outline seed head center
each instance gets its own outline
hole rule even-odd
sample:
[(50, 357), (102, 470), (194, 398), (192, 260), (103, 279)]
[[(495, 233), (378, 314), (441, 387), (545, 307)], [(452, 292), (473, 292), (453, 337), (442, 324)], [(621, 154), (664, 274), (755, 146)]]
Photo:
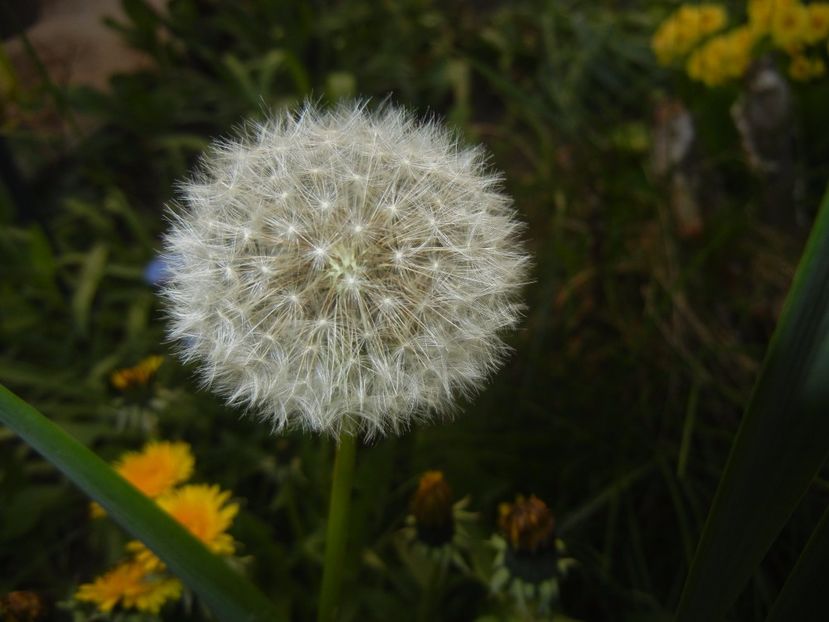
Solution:
[(358, 263), (354, 252), (350, 249), (339, 247), (332, 250), (329, 260), (329, 268), (327, 275), (338, 290), (354, 290), (359, 288), (364, 271), (363, 267)]

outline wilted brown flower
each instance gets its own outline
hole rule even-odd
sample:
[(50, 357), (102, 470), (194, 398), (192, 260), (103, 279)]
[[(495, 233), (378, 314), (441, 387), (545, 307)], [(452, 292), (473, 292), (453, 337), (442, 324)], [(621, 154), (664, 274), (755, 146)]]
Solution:
[(46, 607), (42, 597), (34, 591), (13, 591), (8, 593), (0, 598), (0, 618), (6, 622), (35, 622), (43, 617), (46, 612)]
[(410, 510), (415, 519), (418, 538), (427, 543), (434, 545), (440, 545), (451, 539), (453, 531), (453, 517), (452, 490), (441, 471), (433, 470), (424, 473), (421, 477), (416, 491), (412, 497), (410, 504)]
[(554, 542), (554, 533), (555, 521), (552, 513), (543, 501), (532, 494), (528, 499), (519, 495), (514, 503), (502, 503), (499, 507), (499, 527), (513, 550), (533, 553), (544, 547), (552, 546)]

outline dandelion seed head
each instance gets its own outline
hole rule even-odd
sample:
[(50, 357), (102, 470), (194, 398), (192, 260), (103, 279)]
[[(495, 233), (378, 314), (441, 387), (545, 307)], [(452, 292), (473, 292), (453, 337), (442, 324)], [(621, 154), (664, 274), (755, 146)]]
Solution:
[(216, 142), (193, 177), (182, 185), (181, 201), (171, 209), (171, 227), (165, 238), (165, 259), (170, 271), (163, 292), (170, 321), (169, 333), (184, 360), (198, 363), (201, 379), (228, 400), (263, 416), (275, 429), (300, 428), (338, 436), (344, 432), (368, 436), (405, 431), (413, 423), (447, 411), (458, 396), (472, 394), (503, 359), (507, 349), (500, 336), (520, 319), (519, 290), (527, 278), (528, 257), (519, 236), (522, 227), (501, 188), (499, 175), (489, 170), (483, 149), (463, 147), (455, 135), (434, 122), (419, 122), (406, 112), (388, 105), (373, 113), (362, 103), (351, 103), (325, 112), (307, 104), (301, 111), (248, 125), (237, 138)]

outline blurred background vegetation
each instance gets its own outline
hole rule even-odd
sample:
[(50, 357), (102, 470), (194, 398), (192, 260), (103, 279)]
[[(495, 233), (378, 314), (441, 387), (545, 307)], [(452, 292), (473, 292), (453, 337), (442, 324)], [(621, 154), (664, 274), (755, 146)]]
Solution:
[[(743, 78), (707, 85), (658, 60), (650, 46), (656, 30), (680, 3), (649, 0), (476, 2), (456, 0), (312, 1), (125, 0), (105, 27), (138, 61), (128, 70), (79, 83), (60, 48), (52, 54), (17, 33), (28, 18), (21, 3), (0, 2), (6, 51), (0, 59), (0, 117), (3, 181), (0, 191), (0, 380), (108, 460), (153, 438), (187, 441), (197, 460), (196, 480), (221, 484), (242, 506), (232, 531), (244, 569), (292, 621), (312, 619), (319, 582), (332, 450), (327, 440), (299, 434), (276, 436), (195, 386), (190, 371), (168, 356), (151, 267), (165, 226), (163, 208), (210, 138), (230, 132), (242, 120), (313, 98), (325, 103), (359, 95), (394, 101), (446, 119), (468, 141), (486, 143), (528, 228), (527, 237), (536, 261), (523, 328), (509, 339), (516, 352), (479, 397), (463, 405), (458, 417), (361, 448), (358, 459), (344, 620), (524, 620), (508, 595), (490, 590), (499, 504), (521, 495), (537, 494), (555, 513), (556, 531), (575, 563), (560, 583), (560, 613), (579, 620), (662, 620), (675, 608), (705, 516), (829, 172), (829, 82), (817, 73), (804, 82), (790, 78), (789, 58), (778, 49), (757, 53)], [(48, 620), (93, 619), (69, 602), (73, 591), (119, 559), (126, 537), (113, 523), (89, 520), (88, 500), (7, 430), (0, 428), (0, 596), (19, 589), (37, 593)], [(400, 538), (420, 474), (440, 469), (458, 499), (469, 495), (468, 571), (454, 570), (429, 586)], [(818, 479), (731, 613), (733, 620), (762, 619), (829, 498), (829, 479)], [(153, 354), (165, 357), (152, 381), (125, 392), (111, 376)], [(163, 609), (161, 620), (208, 619), (185, 600)], [(746, 20), (745, 2), (723, 4), (736, 24)], [(158, 619), (119, 612), (114, 620)]]

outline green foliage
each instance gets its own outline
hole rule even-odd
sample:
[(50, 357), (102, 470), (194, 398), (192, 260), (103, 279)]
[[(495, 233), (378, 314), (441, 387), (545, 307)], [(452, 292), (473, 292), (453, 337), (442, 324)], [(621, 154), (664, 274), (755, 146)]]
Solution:
[[(295, 433), (277, 437), (194, 386), (191, 371), (168, 356), (150, 387), (139, 395), (121, 394), (109, 382), (111, 371), (168, 351), (156, 295), (143, 276), (165, 226), (162, 209), (209, 140), (248, 118), (311, 97), (327, 102), (354, 94), (394, 99), (422, 113), (444, 115), (467, 139), (486, 143), (524, 219), (536, 262), (524, 328), (511, 338), (516, 353), (481, 396), (462, 405), (456, 419), (358, 449), (341, 620), (438, 619), (527, 620), (508, 595), (490, 593), (498, 503), (534, 492), (556, 512), (558, 533), (577, 563), (560, 582), (560, 615), (581, 620), (664, 620), (676, 609), (694, 551), (829, 172), (829, 141), (823, 129), (829, 90), (821, 83), (794, 89), (797, 190), (786, 226), (772, 225), (763, 217), (764, 178), (750, 172), (729, 110), (741, 87), (708, 90), (659, 69), (648, 48), (651, 33), (670, 8), (651, 1), (596, 3), (542, 0), (508, 3), (350, 0), (346, 2), (172, 0), (163, 14), (142, 0), (126, 0), (125, 17), (110, 25), (151, 60), (143, 70), (112, 77), (108, 91), (48, 84), (3, 104), (3, 139), (23, 173), (25, 194), (0, 187), (0, 380), (106, 460), (151, 438), (189, 441), (205, 478), (245, 501), (233, 530), (250, 577), (287, 620), (311, 620), (316, 616), (333, 450), (327, 441)], [(112, 563), (126, 537), (115, 525), (88, 522), (88, 500), (14, 435), (0, 428), (0, 596), (14, 589), (36, 590), (51, 604), (50, 620), (69, 620), (73, 614), (58, 604)], [(476, 516), (460, 554), (464, 566), (451, 565), (439, 581), (401, 536), (419, 473), (441, 468), (459, 498), (468, 495)], [(760, 565), (746, 564), (748, 584), (728, 616), (736, 621), (764, 618), (825, 508), (826, 478), (820, 472)], [(702, 180), (701, 232), (688, 237), (672, 204), (670, 185), (650, 166), (657, 120), (679, 100), (692, 112), (698, 137), (693, 166)], [(186, 601), (162, 611), (162, 620), (208, 620), (200, 606)], [(804, 593), (799, 570), (782, 593)]]
[(220, 621), (227, 622), (275, 620), (276, 613), (271, 605), (253, 586), (232, 570), (224, 561), (210, 553), (195, 537), (119, 476), (94, 454), (4, 387), (0, 385), (0, 420), (61, 471), (88, 495), (100, 503), (114, 519), (133, 535), (149, 546), (171, 570), (195, 591)]
[[(818, 439), (829, 437), (829, 420), (825, 415), (827, 399), (812, 400), (807, 394), (808, 383), (826, 337), (826, 321), (829, 316), (829, 290), (825, 287), (829, 277), (829, 198), (825, 199), (770, 345), (759, 379), (735, 440), (695, 557), (678, 611), (678, 620), (721, 619), (725, 614), (810, 485), (825, 460), (829, 447)], [(819, 381), (822, 393), (826, 380), (822, 373)]]

